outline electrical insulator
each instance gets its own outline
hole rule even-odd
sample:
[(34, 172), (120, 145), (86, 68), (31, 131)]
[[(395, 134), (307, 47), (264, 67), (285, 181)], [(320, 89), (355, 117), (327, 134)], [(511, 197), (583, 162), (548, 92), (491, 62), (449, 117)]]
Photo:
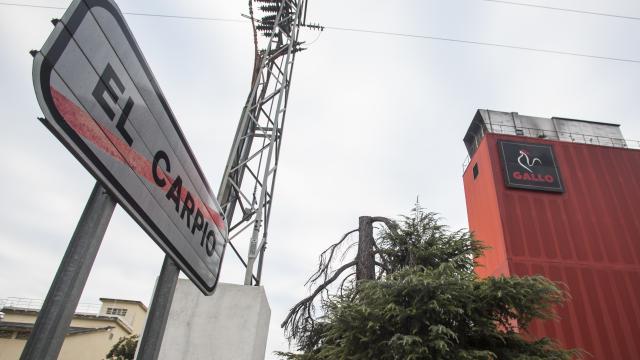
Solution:
[(280, 7), (277, 5), (264, 5), (259, 7), (260, 10), (267, 13), (276, 13), (278, 12)]
[(259, 24), (256, 26), (256, 30), (263, 32), (271, 32), (273, 29), (273, 24), (267, 25), (263, 24)]

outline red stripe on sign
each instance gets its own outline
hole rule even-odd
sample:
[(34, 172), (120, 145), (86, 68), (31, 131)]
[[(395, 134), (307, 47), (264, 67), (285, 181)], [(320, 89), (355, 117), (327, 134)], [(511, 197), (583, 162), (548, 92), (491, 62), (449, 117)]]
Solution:
[[(157, 186), (153, 178), (151, 161), (147, 159), (128, 145), (127, 143), (109, 129), (101, 125), (96, 121), (86, 112), (73, 102), (67, 98), (53, 87), (50, 87), (52, 95), (56, 108), (70, 127), (80, 136), (93, 144), (105, 153), (127, 165), (137, 174), (155, 186)], [(190, 190), (183, 186), (187, 190), (194, 196), (194, 205), (202, 209), (206, 209), (206, 213), (202, 215), (216, 224), (217, 228), (224, 233), (225, 225), (221, 215), (216, 211), (210, 208), (198, 197)], [(158, 169), (163, 172), (167, 182), (162, 189), (166, 192), (170, 187), (174, 179), (167, 174), (162, 169)], [(181, 191), (181, 201), (184, 202), (187, 191)]]

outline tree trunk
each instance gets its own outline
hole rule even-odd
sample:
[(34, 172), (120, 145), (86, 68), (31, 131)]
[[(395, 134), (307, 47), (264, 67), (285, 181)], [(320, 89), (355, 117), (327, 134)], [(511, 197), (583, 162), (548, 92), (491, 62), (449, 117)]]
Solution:
[(357, 263), (356, 266), (356, 280), (375, 280), (375, 260), (374, 249), (373, 226), (373, 218), (369, 216), (361, 216), (359, 219), (359, 237), (358, 250), (356, 258)]

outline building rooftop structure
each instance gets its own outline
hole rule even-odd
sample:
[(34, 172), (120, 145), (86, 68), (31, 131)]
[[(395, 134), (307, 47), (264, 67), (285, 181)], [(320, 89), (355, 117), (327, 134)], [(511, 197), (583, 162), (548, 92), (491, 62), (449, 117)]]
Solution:
[[(21, 334), (29, 334), (33, 328), (34, 324), (30, 323), (12, 322), (6, 322), (2, 321), (0, 324), (0, 332), (17, 332)], [(101, 331), (109, 331), (115, 327), (109, 326), (95, 328), (91, 327), (81, 327), (71, 326), (67, 331), (67, 335), (73, 335), (82, 334)]]
[[(65, 360), (80, 359), (97, 359), (104, 358), (113, 345), (121, 338), (141, 334), (148, 309), (146, 305), (140, 301), (110, 298), (100, 298), (101, 304), (91, 304), (81, 303), (76, 310), (67, 333), (59, 359)], [(11, 297), (0, 300), (0, 360), (7, 360), (19, 358), (26, 341), (31, 334), (35, 322), (43, 304), (43, 300)]]
[(147, 306), (142, 302), (137, 300), (119, 299), (111, 298), (106, 298), (102, 297), (99, 299), (103, 304), (106, 303), (125, 303), (138, 305), (146, 311), (148, 310)]
[(492, 133), (527, 137), (605, 146), (640, 149), (640, 141), (628, 140), (623, 137), (619, 124), (590, 121), (558, 117), (547, 118), (521, 115), (516, 112), (503, 112), (491, 110), (478, 109), (463, 139), (469, 155), (462, 166), (466, 169), (469, 159), (476, 151), (485, 133)]
[[(121, 326), (125, 327), (132, 331), (136, 332), (142, 325), (142, 321), (136, 321), (136, 313), (140, 312), (146, 314), (149, 308), (141, 301), (124, 299), (108, 298), (104, 297), (100, 298), (101, 304), (87, 303), (80, 303), (76, 309), (74, 317), (79, 318), (102, 320), (112, 320), (121, 323)], [(43, 304), (43, 300), (39, 299), (12, 297), (0, 299), (0, 311), (5, 315), (22, 313), (37, 316)], [(131, 310), (136, 309), (136, 311)]]
[[(121, 317), (113, 315), (113, 316), (100, 315), (99, 313), (91, 314), (76, 312), (74, 315), (74, 319), (79, 319), (112, 322), (118, 325), (130, 333), (134, 333), (133, 332), (132, 326), (129, 324)], [(7, 308), (6, 306), (1, 309), (5, 317), (10, 318), (14, 318), (11, 316), (29, 316), (35, 319), (39, 313), (39, 310), (33, 309), (28, 309), (8, 306)], [(0, 327), (8, 322), (0, 321)], [(112, 328), (115, 326), (109, 326)]]

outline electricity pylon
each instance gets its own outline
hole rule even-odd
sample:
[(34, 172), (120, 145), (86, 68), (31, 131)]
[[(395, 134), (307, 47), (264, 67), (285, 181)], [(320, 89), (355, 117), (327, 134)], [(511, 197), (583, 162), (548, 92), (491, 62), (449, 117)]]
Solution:
[[(256, 56), (251, 91), (244, 106), (218, 194), (218, 198), (229, 227), (229, 245), (246, 268), (244, 285), (260, 284), (262, 265), (266, 244), (280, 150), (294, 61), (296, 53), (301, 50), (298, 38), (300, 28), (305, 24), (307, 0), (254, 0), (260, 4), (258, 10), (264, 15), (259, 19), (255, 18), (251, 1), (250, 6)], [(233, 242), (239, 240), (240, 235), (249, 236), (249, 250), (245, 261)], [(258, 32), (268, 39), (261, 50)], [(258, 266), (257, 274), (252, 273), (257, 258)]]

